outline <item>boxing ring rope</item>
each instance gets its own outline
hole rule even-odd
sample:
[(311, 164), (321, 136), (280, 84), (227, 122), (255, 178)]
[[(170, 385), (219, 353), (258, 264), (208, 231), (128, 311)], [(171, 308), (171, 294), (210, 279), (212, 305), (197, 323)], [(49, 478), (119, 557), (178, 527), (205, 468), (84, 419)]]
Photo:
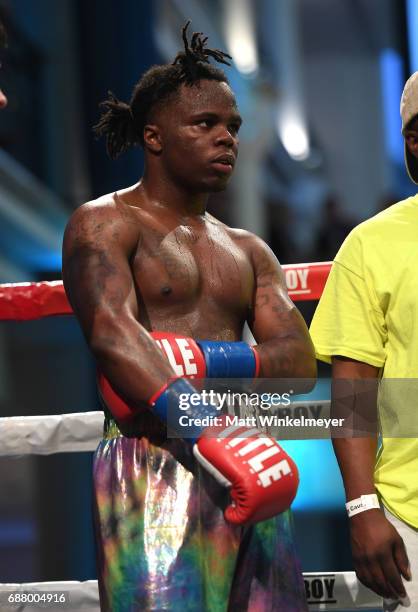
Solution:
[[(67, 300), (62, 281), (53, 281), (49, 282), (5, 284), (0, 285), (0, 320), (13, 320), (17, 321), (32, 320), (49, 316), (72, 314), (72, 310)], [(282, 266), (289, 294), (294, 301), (309, 300), (316, 300), (320, 297), (331, 266), (331, 262), (288, 265)]]
[[(102, 436), (103, 415), (101, 411), (90, 412), (56, 415), (0, 418), (0, 456), (19, 456), (31, 454), (47, 455), (64, 452), (93, 452)], [(0, 285), (0, 320), (26, 321), (51, 316), (73, 314), (66, 298), (62, 281), (7, 284)], [(354, 572), (303, 573), (310, 610), (372, 610), (381, 607), (381, 599), (357, 580)], [(97, 581), (65, 581), (37, 583), (0, 583), (0, 596), (4, 593), (22, 594), (28, 592), (40, 596), (44, 593), (65, 593), (67, 598), (64, 609), (87, 612), (100, 612)], [(294, 301), (315, 300), (320, 297), (331, 267), (331, 262), (321, 263), (282, 265), (289, 294)], [(15, 604), (7, 609), (25, 612), (40, 609), (33, 598), (31, 602)], [(329, 409), (329, 399), (319, 403)]]

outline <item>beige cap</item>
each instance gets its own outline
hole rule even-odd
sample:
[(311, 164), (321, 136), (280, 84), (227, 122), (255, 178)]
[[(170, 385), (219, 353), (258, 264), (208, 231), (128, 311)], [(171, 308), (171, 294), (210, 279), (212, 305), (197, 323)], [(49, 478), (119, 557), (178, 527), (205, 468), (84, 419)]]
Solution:
[[(402, 121), (402, 133), (413, 118), (418, 115), (418, 72), (414, 72), (410, 77), (405, 84), (400, 103), (400, 113)], [(405, 143), (405, 161), (407, 170), (410, 177), (413, 182), (418, 184), (418, 159), (411, 155)]]

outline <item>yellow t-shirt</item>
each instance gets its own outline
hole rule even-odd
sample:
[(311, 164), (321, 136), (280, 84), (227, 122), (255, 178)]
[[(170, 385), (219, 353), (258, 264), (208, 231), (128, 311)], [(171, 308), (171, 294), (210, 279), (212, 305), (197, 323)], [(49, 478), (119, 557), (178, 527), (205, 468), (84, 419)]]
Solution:
[(418, 529), (418, 194), (394, 205), (356, 227), (345, 240), (337, 255), (313, 319), (310, 330), (318, 359), (330, 362), (333, 355), (345, 356), (381, 368), (381, 379), (378, 404), (382, 441), (375, 468), (375, 484), (386, 507), (402, 520)]

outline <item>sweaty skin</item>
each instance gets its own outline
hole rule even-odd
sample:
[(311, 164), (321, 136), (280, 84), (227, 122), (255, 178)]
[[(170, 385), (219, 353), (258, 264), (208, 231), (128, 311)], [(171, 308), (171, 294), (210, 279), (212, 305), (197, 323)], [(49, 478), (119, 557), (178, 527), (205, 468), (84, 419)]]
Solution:
[(264, 242), (249, 232), (230, 228), (206, 212), (208, 193), (224, 189), (231, 175), (238, 148), (238, 130), (241, 122), (231, 90), (225, 83), (202, 80), (199, 86), (182, 86), (178, 96), (153, 113), (144, 131), (145, 170), (143, 179), (133, 187), (104, 196), (77, 209), (68, 223), (63, 246), (63, 277), (67, 294), (101, 370), (120, 394), (133, 406), (144, 408), (144, 402), (172, 376), (172, 369), (148, 333), (153, 330), (176, 332), (196, 338), (231, 341), (241, 340), (243, 324), (247, 320), (258, 344), (262, 377), (315, 378), (316, 368), (313, 347), (303, 318), (288, 297), (282, 272), (275, 256)]

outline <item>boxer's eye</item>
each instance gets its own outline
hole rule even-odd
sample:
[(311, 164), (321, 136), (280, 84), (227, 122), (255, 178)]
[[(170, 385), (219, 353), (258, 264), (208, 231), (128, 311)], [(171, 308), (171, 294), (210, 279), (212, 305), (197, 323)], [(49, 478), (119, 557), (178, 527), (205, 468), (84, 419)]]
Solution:
[(238, 123), (230, 124), (228, 127), (229, 132), (234, 135), (237, 135), (239, 131), (241, 124), (237, 122)]
[(209, 128), (213, 127), (214, 123), (214, 120), (212, 119), (206, 118), (208, 119), (202, 119), (196, 124), (203, 127)]

